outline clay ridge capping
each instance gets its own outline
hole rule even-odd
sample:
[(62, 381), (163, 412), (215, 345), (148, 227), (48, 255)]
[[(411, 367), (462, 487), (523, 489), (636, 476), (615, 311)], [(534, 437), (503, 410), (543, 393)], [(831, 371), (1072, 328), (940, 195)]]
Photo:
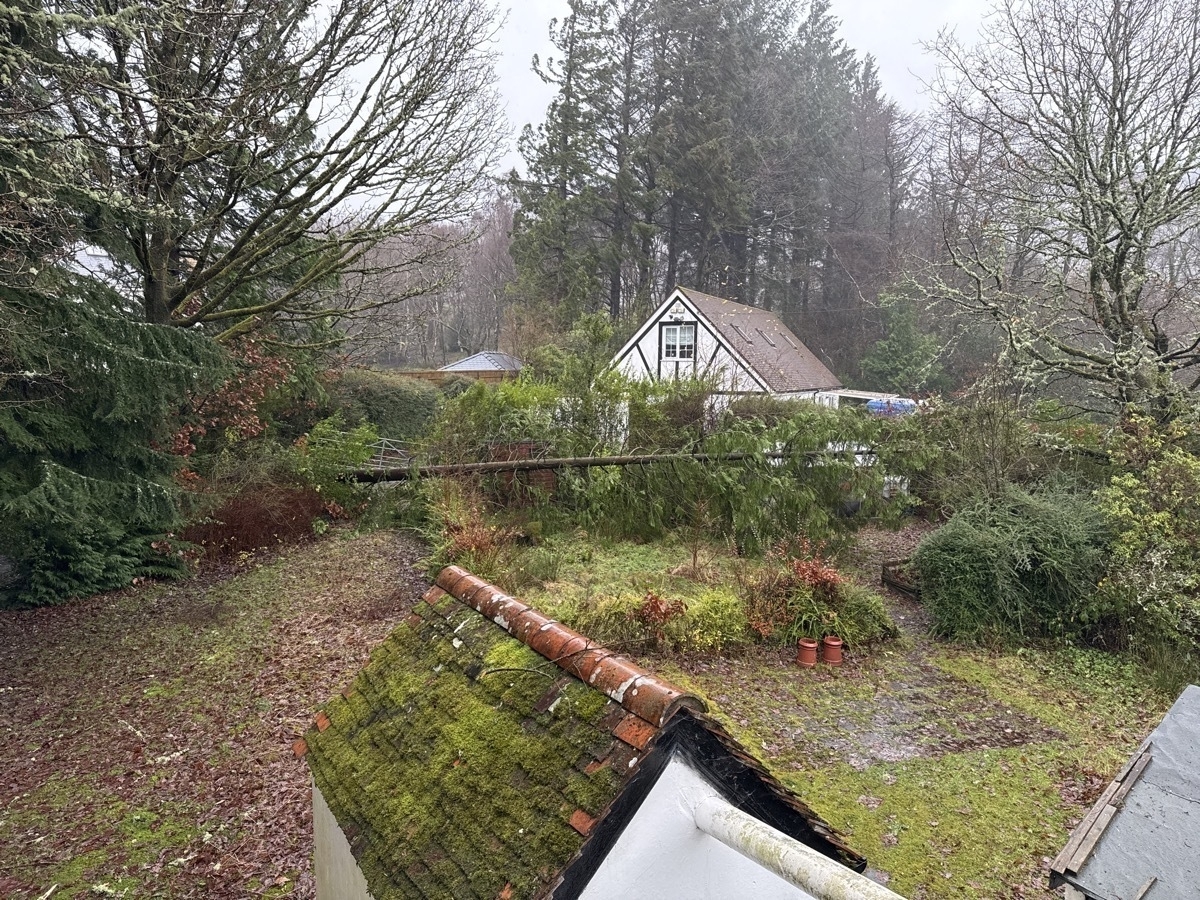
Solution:
[(439, 573), (435, 583), (441, 589), (491, 620), (536, 652), (617, 702), (628, 711), (656, 727), (663, 725), (680, 709), (685, 707), (700, 712), (706, 712), (706, 705), (701, 699), (660, 680), (643, 668), (603, 647), (457, 566), (448, 566)]

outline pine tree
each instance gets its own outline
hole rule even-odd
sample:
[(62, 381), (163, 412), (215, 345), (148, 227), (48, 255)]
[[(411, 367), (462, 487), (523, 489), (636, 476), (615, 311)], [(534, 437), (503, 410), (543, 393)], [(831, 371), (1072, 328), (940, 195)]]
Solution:
[(171, 476), (177, 461), (163, 450), (182, 398), (220, 370), (223, 358), (215, 345), (199, 334), (131, 321), (119, 298), (101, 285), (50, 269), (24, 290), (8, 285), (0, 290), (0, 307), (20, 338), (10, 345), (0, 386), (0, 545), (16, 570), (0, 589), (0, 602), (32, 604), (51, 603), (125, 585), (138, 575), (181, 574), (184, 565), (166, 538), (180, 520)]
[(154, 444), (162, 442), (184, 396), (221, 368), (221, 352), (200, 334), (139, 323), (124, 299), (96, 281), (71, 271), (64, 263), (89, 227), (114, 214), (112, 199), (82, 189), (77, 176), (85, 159), (53, 113), (57, 90), (84, 90), (93, 73), (87, 65), (71, 66), (53, 51), (53, 35), (62, 21), (38, 6), (24, 5), (0, 11), (0, 243), (0, 549), (0, 603), (50, 603), (126, 584), (136, 575), (180, 573), (183, 562), (162, 542), (179, 518), (171, 476), (175, 463)]

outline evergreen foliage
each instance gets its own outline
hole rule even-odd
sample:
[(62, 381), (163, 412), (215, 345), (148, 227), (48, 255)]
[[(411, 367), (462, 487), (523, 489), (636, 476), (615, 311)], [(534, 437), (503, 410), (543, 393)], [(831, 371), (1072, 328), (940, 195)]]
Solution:
[(160, 449), (170, 441), (172, 421), (186, 393), (200, 387), (222, 367), (222, 354), (202, 335), (130, 321), (114, 296), (96, 284), (50, 272), (34, 290), (3, 289), (0, 307), (22, 334), (12, 346), (0, 387), (0, 544), (16, 569), (13, 577), (0, 588), (0, 602), (44, 605), (127, 584), (136, 576), (180, 573), (183, 564), (166, 535), (180, 523), (172, 478), (176, 460)]
[(569, 14), (552, 32), (556, 64), (540, 67), (544, 79), (557, 90), (543, 125), (522, 137), (527, 174), (512, 185), (519, 204), (512, 249), (518, 272), (518, 296), (530, 303), (550, 303), (565, 327), (584, 312), (603, 310), (613, 319), (640, 318), (677, 282), (773, 310), (792, 326), (811, 320), (821, 326), (836, 362), (859, 353), (864, 336), (878, 333), (870, 301), (897, 268), (905, 188), (914, 161), (906, 124), (894, 105), (882, 95), (872, 61), (859, 61), (837, 36), (837, 22), (824, 0), (806, 6), (774, 0), (691, 2), (687, 0), (571, 0)]
[(938, 358), (941, 347), (937, 337), (921, 332), (918, 323), (918, 314), (915, 304), (906, 298), (890, 298), (884, 309), (885, 337), (873, 344), (861, 361), (864, 387), (870, 390), (894, 392), (908, 397), (937, 388), (941, 382), (941, 371)]
[(1147, 417), (1128, 417), (1114, 449), (1122, 468), (1097, 494), (1097, 502), (1115, 532), (1110, 569), (1100, 592), (1120, 612), (1133, 645), (1167, 672), (1176, 672), (1181, 683), (1200, 675), (1200, 442), (1196, 428), (1178, 421), (1158, 430)]
[(367, 369), (351, 369), (342, 373), (331, 385), (329, 391), (334, 411), (340, 412), (347, 425), (371, 424), (381, 436), (394, 440), (409, 441), (422, 436), (432, 422), (437, 410), (440, 395), (438, 389), (427, 382), (393, 373)]
[(1003, 641), (1044, 637), (1082, 638), (1094, 635), (1109, 624), (1113, 611), (1095, 590), (1105, 571), (1112, 531), (1098, 507), (1084, 494), (1064, 486), (1045, 486), (1031, 492), (1010, 484), (996, 495), (959, 511), (947, 524), (922, 542), (912, 560), (921, 580), (924, 601), (933, 616), (935, 632), (942, 636), (979, 640), (992, 639)]

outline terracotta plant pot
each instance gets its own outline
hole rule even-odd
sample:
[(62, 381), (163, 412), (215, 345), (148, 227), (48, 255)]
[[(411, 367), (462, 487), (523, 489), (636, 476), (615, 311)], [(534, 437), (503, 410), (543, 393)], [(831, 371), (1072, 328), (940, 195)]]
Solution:
[(798, 648), (796, 662), (800, 667), (809, 668), (815, 667), (817, 660), (818, 641), (808, 638), (801, 638), (798, 642)]
[(841, 639), (835, 636), (828, 635), (823, 638), (823, 658), (824, 662), (831, 666), (840, 666), (842, 663), (842, 651), (843, 643)]

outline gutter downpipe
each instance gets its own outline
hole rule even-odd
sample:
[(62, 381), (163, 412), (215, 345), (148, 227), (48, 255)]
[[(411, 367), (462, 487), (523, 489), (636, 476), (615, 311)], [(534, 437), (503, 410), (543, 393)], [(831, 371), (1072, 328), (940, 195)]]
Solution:
[(819, 900), (905, 900), (897, 894), (812, 849), (763, 822), (738, 809), (719, 797), (709, 797), (699, 802), (694, 811), (695, 824), (703, 832)]

